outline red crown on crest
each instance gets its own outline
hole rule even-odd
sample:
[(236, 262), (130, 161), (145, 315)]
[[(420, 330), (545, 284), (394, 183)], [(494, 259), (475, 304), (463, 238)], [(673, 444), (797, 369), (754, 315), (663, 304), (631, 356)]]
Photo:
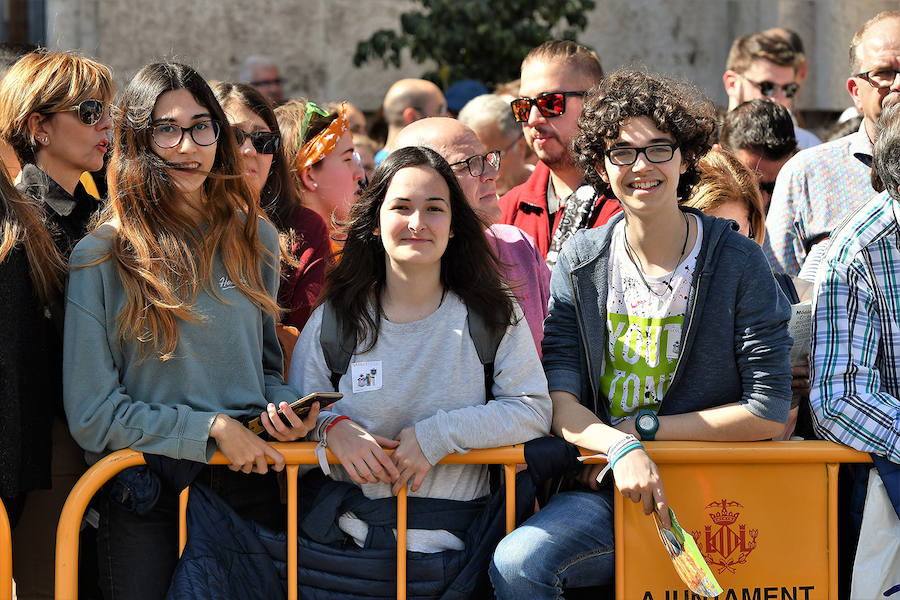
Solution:
[(740, 512), (729, 510), (729, 507), (742, 507), (741, 504), (735, 501), (729, 501), (722, 499), (721, 501), (713, 502), (707, 505), (706, 508), (719, 507), (722, 509), (708, 514), (715, 524), (722, 526), (727, 526), (736, 522), (740, 515)]

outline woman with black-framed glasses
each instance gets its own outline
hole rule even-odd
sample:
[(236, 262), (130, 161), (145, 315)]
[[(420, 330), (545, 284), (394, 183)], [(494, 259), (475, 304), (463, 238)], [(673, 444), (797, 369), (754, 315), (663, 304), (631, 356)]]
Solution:
[(253, 192), (258, 195), (261, 206), (285, 238), (286, 248), (296, 264), (286, 263), (282, 266), (283, 276), (278, 296), (279, 304), (286, 309), (278, 328), (285, 356), (286, 376), (294, 343), (310, 315), (324, 283), (325, 271), (332, 261), (332, 251), (327, 228), (322, 218), (312, 210), (301, 205), (297, 179), (291, 174), (276, 115), (271, 105), (254, 87), (240, 83), (219, 82), (212, 87), (227, 116), (244, 162), (245, 177)]
[[(258, 415), (272, 438), (289, 442), (305, 435), (319, 412), (315, 407), (303, 422), (288, 407), (298, 396), (282, 379), (282, 357), (275, 329), (280, 265), (279, 237), (245, 181), (235, 137), (223, 134), (227, 117), (204, 79), (189, 66), (158, 62), (140, 70), (122, 94), (114, 130), (114, 148), (109, 167), (110, 197), (99, 227), (77, 245), (71, 257), (63, 354), (65, 405), (72, 432), (91, 462), (126, 446), (143, 452), (149, 463), (164, 464), (164, 457), (196, 462), (195, 477), (241, 516), (272, 528), (284, 527), (278, 484), (273, 471), (284, 467), (284, 457), (241, 423)], [(166, 594), (176, 561), (178, 491), (167, 481), (160, 484), (155, 471), (137, 468), (119, 474), (98, 499), (100, 515), (98, 546), (102, 590), (107, 598), (162, 598)], [(228, 468), (205, 465), (217, 449), (231, 461)], [(289, 425), (275, 415), (276, 404), (284, 409)]]

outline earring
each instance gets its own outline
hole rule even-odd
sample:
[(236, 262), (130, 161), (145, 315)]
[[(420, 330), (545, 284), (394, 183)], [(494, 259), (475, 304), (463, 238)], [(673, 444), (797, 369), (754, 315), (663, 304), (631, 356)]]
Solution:
[(40, 139), (39, 141), (44, 144), (47, 144), (48, 142), (48, 137), (45, 136), (41, 138)]
[(317, 189), (318, 185), (316, 182), (314, 182), (311, 184), (313, 189)]

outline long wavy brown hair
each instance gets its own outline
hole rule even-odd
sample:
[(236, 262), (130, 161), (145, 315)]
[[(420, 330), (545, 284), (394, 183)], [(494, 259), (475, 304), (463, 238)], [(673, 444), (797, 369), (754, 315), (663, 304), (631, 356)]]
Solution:
[(23, 244), (29, 267), (29, 273), (37, 298), (43, 306), (49, 306), (62, 292), (62, 273), (64, 269), (64, 263), (51, 236), (44, 221), (44, 213), (42, 205), (22, 197), (9, 180), (5, 169), (0, 166), (0, 264), (19, 243)]
[(219, 135), (212, 170), (203, 185), (205, 219), (201, 230), (189, 216), (186, 200), (169, 175), (166, 162), (156, 153), (151, 131), (152, 116), (158, 97), (171, 90), (186, 89), (223, 129), (229, 121), (205, 80), (193, 68), (177, 63), (155, 63), (142, 68), (124, 90), (114, 120), (113, 150), (108, 170), (110, 198), (103, 220), (118, 225), (110, 252), (126, 294), (126, 304), (117, 319), (121, 339), (137, 339), (145, 352), (154, 351), (162, 361), (173, 357), (178, 343), (178, 318), (194, 323), (202, 319), (192, 309), (198, 292), (202, 288), (217, 296), (211, 280), (214, 255), (219, 254), (229, 277), (240, 291), (262, 310), (277, 317), (280, 309), (267, 291), (262, 278), (262, 260), (277, 272), (279, 260), (260, 243), (257, 232), (259, 219), (266, 219), (242, 175), (241, 162), (233, 135)]

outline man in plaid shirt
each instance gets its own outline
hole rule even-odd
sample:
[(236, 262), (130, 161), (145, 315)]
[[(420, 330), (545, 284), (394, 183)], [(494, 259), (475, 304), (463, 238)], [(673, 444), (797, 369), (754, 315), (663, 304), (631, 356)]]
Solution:
[[(847, 219), (835, 233), (817, 277), (814, 298), (812, 341), (813, 382), (810, 397), (817, 432), (827, 439), (887, 458), (891, 463), (900, 463), (900, 223), (900, 104), (886, 104), (879, 121), (880, 132), (874, 147), (874, 168), (886, 191), (869, 200)], [(900, 80), (900, 64), (893, 64), (893, 75)], [(900, 102), (900, 91), (896, 93), (893, 102)]]

